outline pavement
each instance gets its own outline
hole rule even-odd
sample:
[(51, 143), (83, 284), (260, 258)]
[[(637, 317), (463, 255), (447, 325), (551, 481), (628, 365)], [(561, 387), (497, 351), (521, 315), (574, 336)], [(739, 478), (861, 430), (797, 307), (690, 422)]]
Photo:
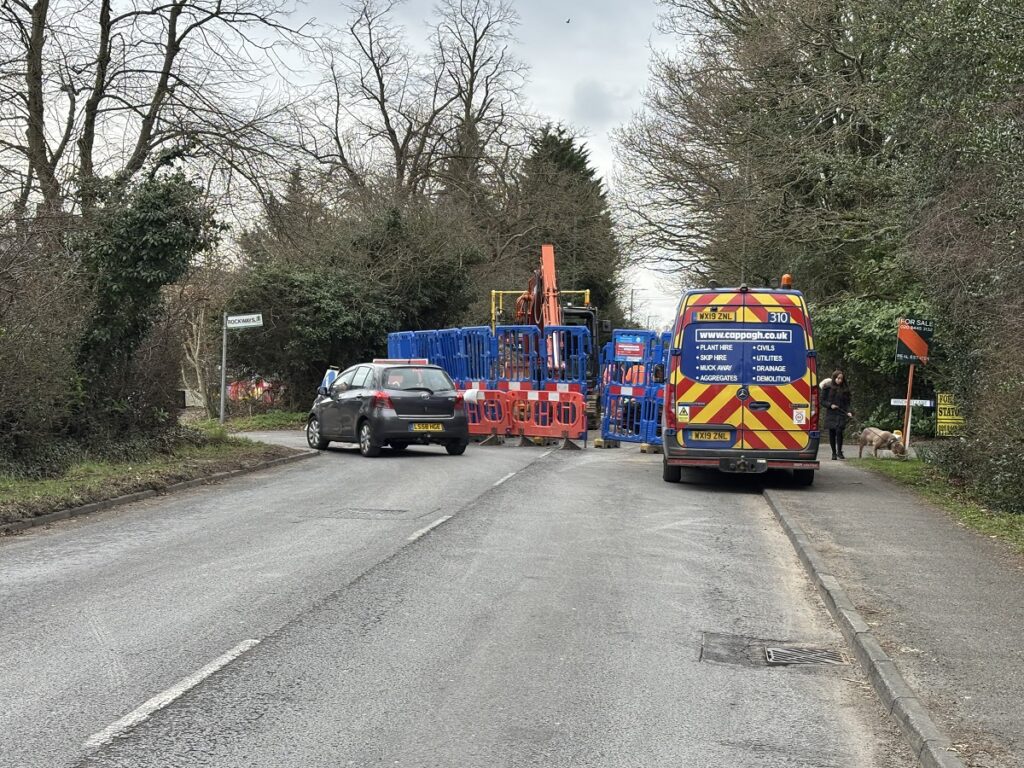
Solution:
[[(835, 576), (905, 679), (930, 712), (935, 723), (950, 736), (964, 762), (973, 768), (1024, 768), (1024, 558), (1000, 542), (968, 530), (945, 511), (928, 504), (914, 494), (877, 475), (842, 462), (825, 461), (811, 493), (780, 487), (770, 492), (808, 536), (830, 574)], [(847, 446), (846, 456), (856, 456), (856, 446)]]
[[(0, 541), (0, 766), (7, 768), (231, 766), (511, 766), (909, 768), (914, 758), (857, 665), (767, 667), (764, 645), (793, 645), (841, 651), (845, 644), (754, 481), (708, 475), (678, 486), (662, 483), (660, 459), (631, 450), (566, 452), (526, 448), (472, 446), (462, 458), (429, 447), (367, 461), (351, 450), (332, 450), (305, 462), (104, 512)], [(772, 477), (780, 490), (795, 490), (784, 478)], [(297, 441), (295, 433), (266, 439)]]

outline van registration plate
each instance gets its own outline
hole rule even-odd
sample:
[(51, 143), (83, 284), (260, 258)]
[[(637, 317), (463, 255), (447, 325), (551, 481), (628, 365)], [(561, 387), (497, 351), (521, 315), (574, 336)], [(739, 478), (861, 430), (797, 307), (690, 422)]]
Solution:
[(729, 432), (725, 431), (691, 431), (689, 434), (691, 438), (696, 441), (704, 441), (725, 442), (729, 441), (731, 436)]
[(443, 431), (443, 425), (440, 423), (414, 423), (410, 425), (410, 430), (414, 432), (434, 432)]

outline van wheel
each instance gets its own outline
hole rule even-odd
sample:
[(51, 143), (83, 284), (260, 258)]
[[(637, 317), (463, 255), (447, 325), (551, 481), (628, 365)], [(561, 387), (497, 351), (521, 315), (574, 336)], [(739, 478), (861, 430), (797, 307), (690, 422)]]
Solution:
[(797, 485), (804, 486), (811, 486), (814, 481), (814, 470), (808, 469), (798, 469), (793, 471), (794, 479)]
[(663, 481), (670, 483), (679, 483), (681, 480), (682, 467), (667, 464), (667, 461), (663, 460)]

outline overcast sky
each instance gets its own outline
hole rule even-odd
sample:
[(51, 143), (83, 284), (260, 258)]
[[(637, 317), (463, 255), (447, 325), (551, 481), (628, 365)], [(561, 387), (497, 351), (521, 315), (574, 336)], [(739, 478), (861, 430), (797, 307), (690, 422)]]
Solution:
[[(513, 0), (521, 21), (516, 33), (515, 55), (529, 67), (526, 98), (534, 111), (569, 125), (584, 136), (593, 162), (608, 185), (614, 177), (611, 131), (628, 120), (641, 104), (642, 92), (646, 84), (651, 46), (663, 48), (668, 44), (654, 29), (659, 10), (654, 0)], [(651, 313), (653, 326), (661, 326), (672, 318), (679, 292), (662, 277), (646, 271), (629, 276), (630, 287), (635, 289), (636, 316), (642, 324)], [(407, 0), (396, 13), (411, 40), (421, 41), (435, 0)], [(327, 0), (312, 0), (311, 9), (322, 22), (339, 23), (344, 19), (344, 8)]]

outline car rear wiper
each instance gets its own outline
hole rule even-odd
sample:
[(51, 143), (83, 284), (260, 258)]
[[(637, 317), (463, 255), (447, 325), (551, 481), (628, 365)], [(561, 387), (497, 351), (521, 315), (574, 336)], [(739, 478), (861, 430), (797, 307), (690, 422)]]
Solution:
[(425, 387), (408, 387), (403, 391), (425, 391), (432, 395), (435, 393), (432, 389)]

